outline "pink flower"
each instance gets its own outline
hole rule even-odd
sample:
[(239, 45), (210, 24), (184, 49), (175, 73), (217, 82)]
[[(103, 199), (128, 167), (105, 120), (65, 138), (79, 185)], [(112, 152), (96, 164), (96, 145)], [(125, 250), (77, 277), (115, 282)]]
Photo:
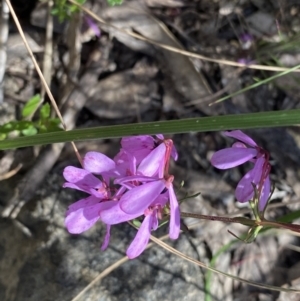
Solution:
[(105, 186), (104, 183), (87, 170), (71, 166), (69, 166), (64, 169), (63, 175), (67, 182), (65, 183), (64, 183), (63, 187), (66, 188), (66, 187), (75, 189), (83, 191), (89, 194), (99, 198), (101, 199), (106, 197), (107, 195), (107, 191)]
[(159, 225), (159, 218), (162, 214), (162, 208), (166, 205), (168, 198), (167, 194), (163, 194), (158, 197), (155, 200), (151, 205), (145, 212), (145, 217), (134, 239), (127, 250), (126, 254), (130, 259), (134, 258), (138, 256), (143, 252), (147, 245), (150, 239), (151, 231), (155, 231)]
[(155, 139), (150, 136), (141, 136), (122, 138), (122, 148), (113, 160), (100, 153), (94, 152), (88, 152), (83, 159), (83, 168), (66, 167), (63, 174), (66, 180), (64, 186), (86, 192), (91, 195), (70, 205), (66, 215), (65, 224), (70, 233), (78, 234), (87, 230), (100, 220), (106, 224), (106, 234), (101, 249), (107, 248), (109, 242), (111, 225), (133, 220), (137, 218), (144, 218), (135, 238), (127, 251), (128, 257), (133, 258), (139, 256), (145, 248), (149, 240), (152, 231), (156, 230), (168, 204), (170, 208), (170, 227), (169, 234), (171, 239), (177, 239), (180, 231), (180, 214), (178, 202), (173, 187), (173, 176), (168, 173), (170, 157), (177, 159), (178, 155), (172, 140), (166, 139), (161, 135), (157, 135)]
[(267, 203), (270, 193), (270, 182), (269, 175), (270, 171), (269, 156), (268, 152), (259, 147), (251, 138), (238, 129), (237, 131), (223, 132), (226, 136), (234, 138), (240, 141), (233, 144), (231, 148), (227, 148), (216, 152), (211, 159), (211, 164), (218, 169), (229, 169), (240, 165), (248, 161), (254, 163), (253, 168), (248, 172), (244, 176), (239, 182), (236, 189), (235, 194), (236, 197), (239, 202), (246, 202), (254, 198), (254, 190), (253, 185), (255, 185), (258, 195), (259, 201), (258, 206), (260, 212), (263, 211)]
[[(170, 203), (170, 214), (169, 235), (171, 239), (177, 239), (179, 235), (180, 229), (180, 212), (178, 203), (177, 198), (175, 194), (172, 182), (173, 182), (174, 176), (170, 176), (166, 179), (168, 180), (162, 179), (157, 180), (149, 178), (147, 183), (132, 189), (125, 193), (121, 198), (119, 202), (119, 205), (123, 212), (134, 215), (140, 212), (146, 212), (161, 195), (166, 188), (168, 191), (163, 194), (169, 199)], [(124, 184), (128, 181), (132, 181), (132, 177), (118, 182)], [(139, 178), (140, 180), (145, 181), (145, 178)]]
[[(164, 195), (170, 200), (170, 223), (169, 234), (171, 239), (177, 239), (180, 232), (180, 213), (177, 198), (172, 184), (174, 177), (169, 175), (166, 169), (168, 169), (170, 156), (172, 156), (173, 144), (172, 140), (165, 140), (165, 141), (149, 153), (141, 162), (137, 170), (137, 174), (142, 174), (135, 176), (116, 179), (115, 183), (128, 187), (128, 183), (144, 183), (136, 186), (127, 191), (121, 198), (118, 204), (123, 212), (127, 214), (139, 216), (143, 212), (145, 216), (145, 224), (147, 220), (147, 228), (144, 223), (143, 223), (138, 233), (133, 245), (139, 242), (139, 250), (143, 249), (142, 246), (145, 247), (149, 239), (151, 230), (155, 230), (155, 227), (151, 226), (156, 220), (157, 211), (152, 209), (157, 205), (157, 201), (162, 195), (163, 190), (167, 189), (167, 191)], [(133, 251), (135, 248), (131, 246), (127, 252), (127, 255), (131, 258), (133, 258), (134, 254), (138, 254)], [(107, 214), (112, 215), (106, 211), (107, 212), (102, 212), (102, 220), (108, 223)], [(118, 218), (122, 218), (124, 217), (119, 215), (113, 222), (118, 223)], [(147, 231), (147, 235), (142, 238), (140, 233), (145, 234)], [(153, 212), (151, 216), (149, 216), (149, 212)]]
[[(134, 219), (144, 214), (145, 217), (133, 241), (128, 248), (126, 253), (129, 258), (134, 258), (140, 255), (146, 247), (150, 239), (151, 231), (155, 231), (158, 227), (159, 221), (163, 214), (163, 209), (170, 199), (170, 224), (169, 235), (171, 239), (177, 239), (180, 231), (180, 214), (177, 199), (171, 184), (167, 192), (160, 194), (161, 190), (164, 189), (166, 184), (157, 182), (148, 182), (148, 186), (139, 186), (131, 190), (124, 195), (124, 198), (121, 198), (120, 202), (115, 202), (113, 207), (101, 210), (100, 217), (103, 222), (111, 225)], [(141, 203), (143, 206), (134, 206), (137, 203)], [(152, 202), (149, 204), (149, 199)], [(133, 208), (130, 207), (132, 204)]]
[[(123, 151), (124, 150), (133, 155), (136, 159), (136, 164), (140, 164), (143, 159), (150, 154), (152, 150), (154, 150), (157, 146), (162, 144), (165, 140), (163, 134), (159, 134), (154, 138), (148, 135), (144, 135), (127, 137), (122, 138), (121, 143)], [(171, 155), (175, 161), (177, 160), (178, 156), (178, 154), (176, 149), (174, 145), (173, 145), (171, 149)]]
[(144, 136), (136, 136), (126, 137), (122, 138), (121, 143), (122, 149), (133, 155), (136, 159), (136, 163), (138, 164), (154, 149), (155, 145), (155, 141), (153, 137), (146, 135), (142, 135)]
[(97, 23), (94, 22), (93, 19), (88, 16), (85, 16), (84, 19), (87, 24), (92, 31), (94, 32), (95, 36), (100, 37), (101, 33), (99, 28), (97, 24)]

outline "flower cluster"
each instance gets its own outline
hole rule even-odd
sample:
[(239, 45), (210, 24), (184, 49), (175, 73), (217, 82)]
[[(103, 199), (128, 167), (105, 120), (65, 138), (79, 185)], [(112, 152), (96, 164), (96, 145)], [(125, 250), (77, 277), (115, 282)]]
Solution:
[(111, 225), (133, 220), (137, 218), (144, 218), (134, 239), (127, 250), (127, 255), (130, 259), (140, 255), (147, 245), (152, 230), (156, 230), (163, 215), (165, 208), (168, 208), (170, 216), (169, 233), (170, 238), (177, 239), (180, 231), (180, 214), (178, 202), (173, 187), (173, 176), (168, 173), (170, 158), (177, 160), (178, 155), (171, 139), (165, 139), (161, 134), (154, 137), (146, 136), (140, 136), (126, 137), (121, 140), (122, 147), (113, 160), (103, 154), (96, 152), (88, 152), (83, 159), (83, 168), (69, 166), (64, 169), (63, 175), (66, 181), (64, 187), (80, 190), (90, 194), (87, 198), (80, 200), (68, 207), (65, 224), (70, 233), (79, 234), (89, 229), (99, 220), (106, 224), (107, 231), (102, 246), (103, 250), (107, 248), (109, 242)]
[(231, 148), (228, 148), (215, 152), (211, 159), (211, 164), (218, 169), (229, 169), (240, 165), (248, 161), (254, 164), (253, 168), (245, 174), (238, 184), (235, 193), (236, 198), (240, 202), (246, 202), (253, 199), (256, 190), (256, 196), (258, 199), (258, 208), (259, 212), (263, 212), (269, 198), (270, 192), (270, 182), (269, 175), (271, 167), (269, 161), (269, 153), (260, 147), (248, 136), (239, 130), (228, 132), (224, 132), (224, 135), (237, 139), (239, 142), (234, 143)]

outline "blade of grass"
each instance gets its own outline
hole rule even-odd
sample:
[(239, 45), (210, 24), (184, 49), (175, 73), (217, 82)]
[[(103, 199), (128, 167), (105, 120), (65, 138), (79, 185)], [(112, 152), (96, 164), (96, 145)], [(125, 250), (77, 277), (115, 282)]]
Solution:
[(250, 90), (258, 87), (262, 85), (270, 82), (273, 81), (273, 80), (288, 74), (300, 68), (300, 64), (298, 65), (293, 67), (288, 70), (282, 72), (270, 77), (253, 84), (236, 92), (226, 96), (208, 105), (210, 105), (210, 106), (221, 102), (228, 99), (232, 97), (240, 94)]
[(92, 128), (80, 129), (69, 131), (54, 132), (25, 137), (21, 137), (0, 141), (0, 150), (38, 145), (55, 143), (73, 141), (80, 141), (103, 138), (117, 138), (130, 135), (153, 134), (161, 133), (166, 134), (185, 133), (194, 131), (195, 132), (220, 131), (226, 130), (241, 129), (266, 128), (271, 127), (287, 126), (300, 124), (300, 109), (287, 110), (264, 112), (244, 114), (207, 117), (155, 122), (121, 125), (109, 126)]
[[(300, 34), (296, 32), (296, 34), (290, 37), (286, 37), (282, 40), (278, 42), (258, 42), (257, 49), (258, 47), (258, 55), (265, 58), (264, 60), (269, 57), (276, 55), (276, 56), (281, 53), (286, 52), (297, 51), (300, 40)], [(281, 67), (283, 66), (277, 65)]]
[[(213, 268), (216, 266), (216, 262), (220, 255), (224, 253), (230, 249), (234, 244), (241, 241), (237, 239), (236, 239), (234, 240), (233, 240), (221, 247), (214, 255), (210, 261), (209, 266)], [(204, 283), (206, 284), (204, 285), (205, 291), (205, 301), (211, 301), (211, 283), (213, 272), (210, 270), (208, 270), (205, 274)], [(240, 238), (246, 238), (246, 235), (245, 235)]]

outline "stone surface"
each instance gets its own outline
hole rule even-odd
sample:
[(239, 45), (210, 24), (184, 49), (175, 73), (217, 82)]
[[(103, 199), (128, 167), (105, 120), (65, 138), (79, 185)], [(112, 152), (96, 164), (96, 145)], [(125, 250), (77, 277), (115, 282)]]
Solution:
[[(20, 222), (30, 230), (32, 236), (26, 236), (23, 229), (10, 220), (1, 220), (0, 245), (0, 300), (6, 301), (71, 300), (76, 295), (105, 269), (125, 255), (125, 251), (135, 234), (135, 230), (126, 224), (113, 227), (110, 246), (104, 253), (100, 248), (105, 230), (100, 222), (90, 230), (80, 235), (70, 235), (64, 227), (64, 217), (67, 206), (79, 198), (81, 194), (68, 190), (62, 190), (61, 186), (63, 180), (61, 176), (62, 168), (52, 172), (43, 186), (38, 193), (36, 200), (26, 205), (20, 215)], [(166, 252), (158, 246), (154, 246), (137, 259), (128, 261), (119, 267), (101, 281), (93, 286), (80, 300), (98, 301), (103, 300), (198, 300), (203, 298), (203, 275), (198, 267)], [(183, 233), (179, 240), (171, 244), (184, 253), (197, 258), (197, 252)], [(161, 236), (167, 233), (167, 228), (159, 230)]]

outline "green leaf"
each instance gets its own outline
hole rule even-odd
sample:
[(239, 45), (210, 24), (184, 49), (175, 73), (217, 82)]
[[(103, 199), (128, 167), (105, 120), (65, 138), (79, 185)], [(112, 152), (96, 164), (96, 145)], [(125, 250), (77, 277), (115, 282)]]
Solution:
[(247, 235), (247, 236), (244, 240), (245, 243), (252, 243), (256, 238), (259, 233), (263, 228), (263, 226), (254, 226), (256, 227), (251, 227), (248, 232)]
[(38, 128), (40, 133), (47, 133), (52, 132), (63, 131), (63, 130), (60, 126), (61, 123), (59, 119), (58, 118), (54, 118), (52, 119), (48, 119), (44, 120), (38, 124)]
[(15, 122), (15, 127), (13, 127), (17, 130), (22, 131), (27, 129), (31, 127), (33, 127), (34, 123), (33, 125), (33, 122), (24, 120), (20, 121)]
[[(6, 134), (7, 134), (14, 130), (13, 125), (13, 123), (11, 122), (8, 123), (1, 126), (0, 127), (0, 133), (6, 136)], [(3, 140), (5, 139), (0, 139)]]
[(46, 131), (49, 133), (52, 132), (60, 132), (64, 131), (60, 126), (60, 122), (58, 123), (54, 122), (50, 122), (48, 126)]
[(51, 12), (52, 15), (58, 15), (59, 11), (60, 10), (56, 7), (52, 9)]
[(16, 126), (16, 122), (11, 121), (13, 122), (9, 122), (5, 124), (0, 128), (4, 128), (2, 129), (9, 131), (14, 130)]
[(141, 225), (141, 222), (139, 220), (135, 219), (132, 221), (132, 222), (134, 226), (136, 226), (138, 229)]
[(32, 127), (29, 127), (21, 131), (21, 133), (25, 136), (31, 136), (36, 135), (38, 131), (37, 130), (34, 126), (30, 126)]
[(39, 94), (38, 94), (34, 96), (24, 105), (22, 112), (22, 117), (25, 118), (29, 116), (33, 113), (35, 112), (39, 105), (41, 99)]
[(46, 133), (47, 132), (47, 128), (46, 125), (42, 124), (41, 123), (38, 127), (39, 131), (39, 133)]
[(49, 118), (50, 114), (50, 107), (49, 103), (47, 103), (43, 105), (40, 110), (40, 115), (41, 119), (45, 119)]
[(78, 11), (78, 7), (74, 5), (70, 6), (69, 9), (70, 13), (74, 13)]
[(123, 2), (123, 0), (107, 0), (107, 1), (110, 6), (121, 5)]

